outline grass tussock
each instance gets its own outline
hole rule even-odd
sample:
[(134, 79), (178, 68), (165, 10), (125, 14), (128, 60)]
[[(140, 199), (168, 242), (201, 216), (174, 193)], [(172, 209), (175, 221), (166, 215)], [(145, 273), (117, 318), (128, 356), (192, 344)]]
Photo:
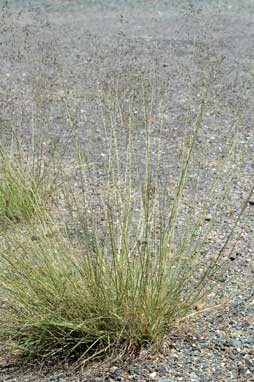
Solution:
[(1, 137), (0, 152), (0, 223), (1, 229), (7, 229), (11, 224), (20, 223), (29, 223), (33, 217), (42, 217), (47, 208), (47, 203), (49, 199), (55, 192), (57, 185), (57, 175), (54, 166), (54, 151), (49, 156), (45, 151), (43, 154), (42, 142), (40, 136), (35, 142), (35, 138), (32, 146), (28, 149), (23, 141), (16, 133), (12, 132), (12, 136), (10, 142), (6, 142), (3, 136)]
[(1, 160), (0, 171), (1, 182), (0, 189), (0, 219), (1, 225), (6, 226), (10, 222), (29, 221), (34, 214), (42, 208), (46, 198), (43, 194), (41, 189), (39, 180), (23, 168), (19, 163), (11, 162), (5, 157)]
[[(113, 118), (109, 118), (111, 128), (105, 128), (105, 139), (108, 151), (103, 155), (104, 175), (99, 190), (95, 191), (92, 165), (82, 151), (81, 146), (77, 146), (76, 170), (80, 193), (75, 193), (72, 181), (62, 187), (62, 197), (65, 213), (59, 211), (59, 216), (48, 216), (39, 234), (31, 226), (27, 228), (25, 241), (18, 231), (7, 233), (5, 248), (1, 247), (1, 264), (0, 285), (4, 303), (1, 310), (0, 331), (3, 337), (22, 350), (26, 356), (43, 360), (56, 357), (68, 359), (72, 357), (83, 361), (98, 357), (119, 348), (127, 350), (141, 347), (146, 343), (159, 343), (168, 331), (190, 314), (192, 308), (206, 296), (216, 284), (216, 277), (223, 264), (223, 255), (252, 194), (252, 189), (246, 198), (221, 246), (216, 253), (208, 253), (207, 240), (217, 223), (219, 214), (226, 202), (230, 187), (242, 162), (245, 149), (239, 151), (237, 134), (230, 132), (227, 143), (217, 159), (217, 168), (202, 203), (198, 198), (199, 181), (202, 177), (202, 152), (198, 147), (201, 158), (197, 161), (197, 143), (202, 131), (202, 124), (205, 108), (205, 99), (203, 99), (190, 136), (183, 146), (181, 168), (172, 199), (165, 183), (161, 185), (158, 172), (160, 161), (160, 149), (155, 160), (151, 158), (151, 119), (144, 107), (145, 131), (145, 143), (143, 175), (134, 177), (134, 132), (130, 112), (124, 153), (120, 148), (121, 135)], [(30, 214), (40, 200), (37, 189), (32, 183), (22, 189), (23, 174), (8, 189), (16, 196), (10, 216)], [(187, 188), (188, 208), (182, 214), (182, 203), (186, 196)], [(51, 235), (47, 234), (51, 223), (60, 227)], [(189, 178), (192, 166), (196, 167), (196, 177)], [(122, 117), (121, 107), (117, 104), (116, 113)], [(212, 210), (212, 216), (207, 223), (206, 217)], [(1, 191), (6, 202), (6, 191)], [(73, 238), (73, 226), (77, 237)], [(180, 231), (178, 224), (181, 219)]]

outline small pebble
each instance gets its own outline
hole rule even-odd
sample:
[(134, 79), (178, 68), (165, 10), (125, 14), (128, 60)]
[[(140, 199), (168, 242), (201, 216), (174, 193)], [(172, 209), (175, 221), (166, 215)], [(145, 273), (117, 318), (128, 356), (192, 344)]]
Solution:
[(199, 382), (200, 380), (200, 379), (196, 373), (192, 372), (190, 375), (190, 380), (194, 382)]

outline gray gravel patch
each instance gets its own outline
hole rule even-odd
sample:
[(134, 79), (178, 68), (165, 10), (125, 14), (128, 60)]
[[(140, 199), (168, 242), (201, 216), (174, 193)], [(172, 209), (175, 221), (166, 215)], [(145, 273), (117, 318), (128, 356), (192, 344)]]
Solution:
[[(209, 98), (204, 122), (206, 138), (209, 144), (208, 162), (212, 163), (215, 155), (223, 146), (226, 134), (234, 122), (238, 99), (245, 80), (250, 79), (246, 86), (238, 123), (241, 143), (249, 141), (251, 148), (249, 158), (242, 169), (241, 178), (232, 191), (232, 206), (237, 210), (253, 177), (253, 134), (254, 118), (253, 111), (254, 89), (251, 77), (254, 55), (254, 7), (252, 1), (212, 2), (187, 1), (112, 1), (108, 2), (80, 1), (34, 1), (32, 5), (28, 2), (10, 1), (8, 7), (2, 7), (0, 14), (0, 84), (1, 130), (8, 134), (15, 127), (29, 142), (33, 130), (45, 134), (45, 141), (64, 134), (71, 126), (94, 161), (99, 161), (105, 145), (102, 132), (102, 111), (109, 102), (107, 95), (117, 90), (120, 100), (123, 104), (132, 93), (140, 93), (143, 86), (148, 101), (154, 88), (154, 124), (163, 122), (163, 129), (155, 129), (154, 138), (160, 138), (163, 152), (163, 172), (174, 180), (177, 174), (179, 158), (179, 149), (183, 135), (189, 127), (186, 123), (186, 114), (195, 115), (205, 83), (210, 77), (212, 68), (216, 67), (216, 76), (210, 81)], [(153, 381), (167, 382), (176, 381), (254, 381), (254, 340), (253, 237), (254, 207), (251, 203), (240, 227), (242, 233), (232, 256), (232, 266), (227, 277), (234, 280), (230, 287), (225, 286), (225, 280), (221, 280), (221, 286), (229, 300), (225, 305), (192, 318), (183, 329), (184, 335), (169, 335), (160, 355), (147, 350), (138, 359), (127, 362), (107, 365), (90, 365), (82, 373), (66, 366), (39, 371), (34, 369), (19, 370), (13, 366), (0, 369), (0, 381), (32, 382)], [(136, 138), (137, 166), (141, 163), (143, 150), (142, 106), (137, 99), (136, 109), (137, 121)], [(64, 150), (67, 157), (72, 155), (73, 136), (68, 137)], [(220, 240), (220, 232), (216, 232), (212, 243), (216, 247)], [(209, 296), (213, 305), (221, 302), (219, 296)], [(221, 218), (227, 224), (228, 213), (222, 210)], [(209, 185), (205, 180), (201, 190), (204, 195)], [(210, 171), (207, 167), (207, 179)]]

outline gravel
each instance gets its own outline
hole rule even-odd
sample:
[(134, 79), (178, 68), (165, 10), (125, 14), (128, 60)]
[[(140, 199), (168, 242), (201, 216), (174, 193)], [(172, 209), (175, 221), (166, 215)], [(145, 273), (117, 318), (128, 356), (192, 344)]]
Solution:
[[(163, 121), (163, 129), (154, 132), (154, 138), (161, 139), (164, 175), (173, 181), (177, 173), (181, 140), (186, 128), (185, 117), (188, 110), (193, 116), (199, 104), (204, 82), (210, 76), (212, 66), (217, 63), (216, 77), (210, 82), (209, 99), (204, 121), (206, 138), (208, 143), (206, 176), (200, 193), (204, 195), (208, 187), (209, 172), (217, 152), (221, 150), (225, 141), (226, 132), (234, 122), (238, 96), (246, 79), (250, 78), (254, 52), (254, 7), (252, 1), (162, 1), (130, 1), (88, 2), (52, 1), (17, 2), (11, 0), (8, 7), (3, 6), (0, 16), (0, 65), (1, 75), (0, 82), (1, 128), (8, 135), (11, 128), (16, 128), (29, 140), (33, 129), (42, 132), (49, 138), (63, 134), (71, 123), (94, 161), (100, 161), (105, 142), (101, 133), (102, 125), (100, 100), (103, 108), (108, 100), (105, 94), (113, 91), (116, 84), (122, 103), (132, 90), (139, 93), (142, 81), (147, 99), (151, 96), (151, 82), (154, 89), (154, 117)], [(230, 257), (231, 267), (225, 279), (221, 279), (221, 289), (228, 298), (226, 303), (210, 311), (201, 312), (194, 316), (177, 331), (168, 335), (159, 354), (149, 350), (143, 351), (139, 358), (123, 363), (92, 364), (82, 370), (75, 370), (69, 365), (39, 370), (33, 367), (20, 370), (10, 363), (8, 367), (0, 367), (0, 381), (33, 382), (48, 382), (157, 381), (162, 382), (185, 381), (254, 381), (254, 329), (253, 244), (254, 202), (251, 202), (239, 229), (241, 235)], [(254, 90), (252, 78), (246, 85), (240, 116), (238, 122), (241, 142), (250, 141), (251, 151), (241, 171), (241, 179), (234, 185), (230, 201), (232, 207), (237, 211), (253, 177), (253, 111)], [(137, 116), (136, 144), (137, 166), (142, 159), (143, 146), (142, 127)], [(219, 229), (211, 240), (214, 248), (218, 248), (221, 238)], [(64, 148), (65, 154), (70, 156), (72, 138), (68, 137)], [(227, 227), (229, 215), (227, 211), (221, 211), (221, 219)], [(211, 304), (221, 304), (221, 297), (210, 295)], [(225, 284), (228, 277), (232, 279), (231, 285)], [(141, 109), (137, 104), (137, 115)]]

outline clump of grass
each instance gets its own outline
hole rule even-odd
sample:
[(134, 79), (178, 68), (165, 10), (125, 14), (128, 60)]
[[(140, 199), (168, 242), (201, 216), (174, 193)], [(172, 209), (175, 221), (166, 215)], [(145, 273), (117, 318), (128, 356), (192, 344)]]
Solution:
[(0, 166), (0, 175), (1, 179), (0, 190), (0, 223), (5, 226), (10, 222), (29, 221), (33, 215), (43, 207), (45, 200), (40, 187), (40, 182), (30, 173), (25, 170), (17, 161), (9, 160), (10, 159), (2, 155), (2, 160)]
[[(120, 349), (124, 352), (142, 347), (145, 343), (160, 342), (168, 331), (188, 315), (195, 304), (202, 300), (216, 283), (215, 277), (223, 262), (223, 254), (243, 213), (247, 206), (253, 190), (247, 196), (220, 249), (215, 253), (206, 252), (207, 239), (217, 223), (219, 212), (225, 202), (238, 165), (242, 162), (243, 150), (237, 155), (237, 135), (230, 135), (226, 146), (218, 159), (215, 174), (205, 198), (200, 206), (197, 194), (199, 175), (195, 176), (193, 182), (188, 183), (190, 168), (195, 161), (195, 148), (202, 126), (205, 104), (205, 98), (200, 107), (191, 136), (183, 151), (182, 166), (175, 190), (173, 202), (169, 202), (166, 188), (160, 189), (159, 177), (152, 179), (152, 162), (150, 154), (151, 129), (149, 113), (144, 109), (146, 137), (145, 164), (141, 183), (133, 175), (133, 130), (131, 117), (129, 118), (125, 153), (122, 159), (119, 147), (119, 136), (114, 120), (110, 118), (111, 128), (105, 135), (108, 149), (104, 159), (105, 170), (103, 183), (96, 194), (93, 182), (93, 166), (78, 147), (77, 172), (82, 191), (78, 196), (70, 183), (63, 190), (65, 205), (69, 209), (72, 225), (79, 230), (78, 241), (72, 241), (69, 221), (64, 230), (50, 237), (46, 234), (48, 224), (36, 240), (29, 240), (35, 230), (31, 231), (26, 241), (20, 239), (19, 235), (10, 233), (6, 241), (6, 248), (1, 248), (1, 265), (0, 286), (7, 298), (2, 310), (0, 332), (28, 356), (42, 360), (57, 357), (61, 359), (74, 357), (80, 361), (86, 361)], [(186, 213), (182, 215), (181, 204), (188, 186), (189, 203)], [(213, 213), (207, 224), (206, 217), (211, 208)], [(179, 217), (183, 220), (180, 230), (177, 225)], [(118, 104), (117, 113), (121, 116), (121, 109)], [(98, 201), (100, 209), (95, 209)], [(197, 173), (203, 170), (198, 166)], [(231, 166), (233, 160), (236, 166)]]
[(23, 142), (16, 132), (12, 131), (10, 142), (6, 141), (3, 135), (0, 147), (0, 224), (3, 229), (8, 228), (11, 224), (21, 222), (28, 223), (34, 216), (41, 217), (46, 210), (47, 201), (54, 192), (56, 185), (56, 176), (54, 173), (54, 168), (53, 157), (42, 152), (42, 142), (39, 140), (33, 143), (32, 147), (27, 148), (27, 143)]

